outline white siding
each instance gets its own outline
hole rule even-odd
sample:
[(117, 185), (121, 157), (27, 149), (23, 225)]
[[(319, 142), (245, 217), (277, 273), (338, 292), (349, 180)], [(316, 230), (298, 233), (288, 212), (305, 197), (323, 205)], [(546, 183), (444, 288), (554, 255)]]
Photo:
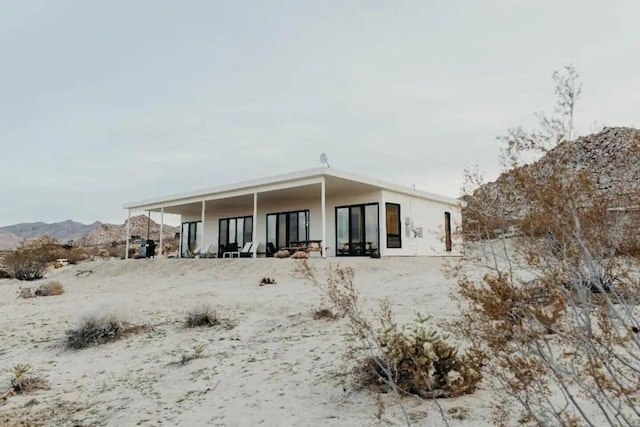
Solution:
[[(410, 196), (389, 191), (383, 189), (381, 208), (381, 256), (404, 256), (460, 254), (462, 247), (461, 241), (455, 230), (461, 225), (461, 215), (459, 207), (443, 203)], [(400, 205), (402, 248), (386, 248), (386, 236), (385, 203), (396, 203)], [(445, 249), (445, 212), (451, 212), (453, 249), (449, 254)], [(417, 237), (413, 231), (422, 227), (422, 237)]]

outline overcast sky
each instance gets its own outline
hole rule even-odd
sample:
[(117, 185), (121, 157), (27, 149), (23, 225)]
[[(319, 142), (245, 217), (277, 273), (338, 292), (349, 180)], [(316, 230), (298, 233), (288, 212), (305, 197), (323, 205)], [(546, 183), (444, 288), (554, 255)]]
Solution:
[(498, 176), (499, 137), (510, 127), (535, 124), (533, 113), (554, 107), (552, 72), (570, 63), (582, 74), (583, 96), (577, 110), (577, 129), (580, 134), (598, 130), (604, 125), (637, 125), (640, 120), (640, 1), (541, 0), (377, 1), (131, 1), (9, 0), (0, 2), (0, 225), (34, 221), (124, 222), (127, 213), (120, 207), (127, 202), (320, 166), (319, 155), (324, 151), (335, 168), (450, 196), (460, 196), (463, 168), (477, 165), (489, 180)]

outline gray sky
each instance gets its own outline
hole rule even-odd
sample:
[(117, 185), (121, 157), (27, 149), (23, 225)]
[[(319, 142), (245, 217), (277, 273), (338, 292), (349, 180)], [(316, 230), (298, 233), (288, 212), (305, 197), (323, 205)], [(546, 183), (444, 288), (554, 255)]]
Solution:
[(459, 196), (464, 167), (478, 165), (489, 180), (498, 176), (499, 142), (495, 139), (510, 127), (535, 124), (534, 112), (553, 108), (552, 72), (571, 62), (582, 76), (583, 96), (577, 110), (577, 133), (589, 133), (607, 125), (638, 125), (640, 98), (640, 1), (553, 0), (367, 1), (127, 1), (13, 0), (0, 3), (0, 225), (31, 221), (123, 222), (126, 216), (122, 203), (320, 166), (319, 154), (326, 151), (333, 167), (450, 196)]

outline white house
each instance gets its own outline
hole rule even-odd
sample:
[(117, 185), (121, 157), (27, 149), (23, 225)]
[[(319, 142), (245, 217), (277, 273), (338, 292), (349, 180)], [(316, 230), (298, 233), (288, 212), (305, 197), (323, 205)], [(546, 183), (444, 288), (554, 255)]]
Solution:
[(460, 242), (455, 236), (455, 227), (461, 223), (459, 200), (352, 174), (326, 167), (302, 171), (202, 190), (130, 203), (123, 206), (130, 212), (137, 211), (160, 212), (162, 228), (163, 213), (179, 214), (181, 219), (180, 255), (184, 256), (200, 248), (209, 248), (220, 255), (231, 248), (241, 247), (247, 242), (260, 242), (252, 256), (270, 254), (275, 250), (302, 244), (317, 249), (319, 256), (367, 256), (376, 251), (381, 256), (415, 256), (456, 254), (460, 252)]

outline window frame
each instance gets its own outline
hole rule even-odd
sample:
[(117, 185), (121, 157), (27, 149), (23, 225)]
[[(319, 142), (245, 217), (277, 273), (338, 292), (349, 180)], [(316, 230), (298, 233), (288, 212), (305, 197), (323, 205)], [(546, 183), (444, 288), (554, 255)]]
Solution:
[[(291, 214), (296, 214), (296, 221), (298, 222), (297, 233), (300, 234), (300, 213), (304, 213), (306, 220), (304, 225), (307, 238), (306, 240), (310, 240), (310, 236), (309, 232), (311, 219), (310, 218), (310, 209), (299, 209), (295, 210), (278, 212), (270, 212), (265, 215), (266, 222), (265, 225), (266, 230), (265, 237), (266, 244), (269, 244), (269, 217), (274, 216), (276, 220), (275, 223), (275, 240), (274, 245), (277, 251), (278, 250), (283, 247), (287, 247), (290, 241), (297, 241), (298, 237), (296, 235), (296, 239), (291, 239), (290, 232), (290, 222)], [(283, 226), (285, 230), (285, 242), (279, 242), (280, 216), (285, 215), (285, 224)]]
[[(387, 249), (402, 249), (402, 235), (401, 204), (397, 203), (389, 202), (385, 202), (385, 211), (386, 245)], [(391, 207), (397, 207), (397, 222), (398, 232), (397, 234), (389, 232), (388, 222), (389, 208)], [(397, 238), (397, 246), (390, 246), (390, 237), (393, 239)]]

